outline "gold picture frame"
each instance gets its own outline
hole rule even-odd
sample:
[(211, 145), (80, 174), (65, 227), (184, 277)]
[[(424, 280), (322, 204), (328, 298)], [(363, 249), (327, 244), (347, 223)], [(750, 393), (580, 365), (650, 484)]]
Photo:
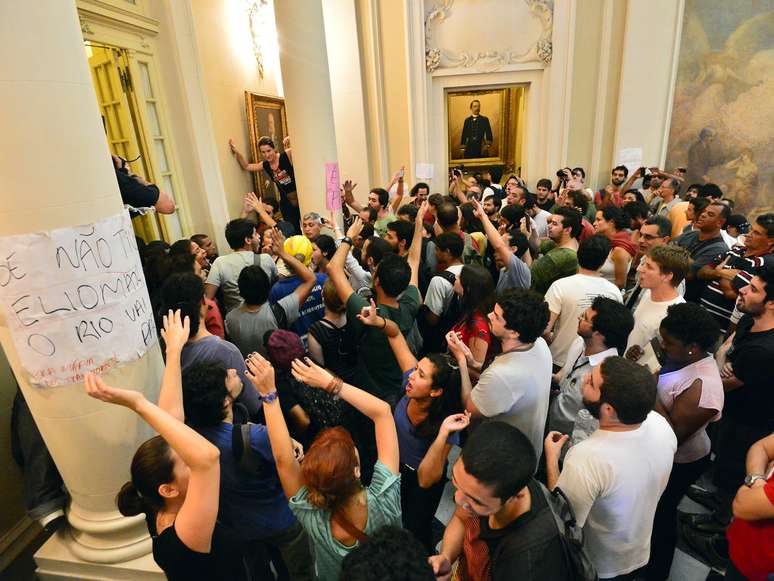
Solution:
[[(447, 118), (447, 150), (449, 167), (460, 166), (482, 168), (499, 166), (508, 171), (515, 171), (521, 167), (521, 131), (519, 131), (524, 110), (525, 87), (515, 86), (505, 88), (466, 90), (446, 90)], [(472, 141), (468, 137), (472, 132), (465, 126), (472, 124), (473, 103), (477, 101), (480, 105), (476, 127), (471, 130), (478, 133), (481, 145), (479, 149), (475, 137)], [(491, 132), (491, 142), (487, 148), (484, 142), (488, 140), (487, 130)]]
[[(249, 135), (251, 158), (256, 163), (262, 163), (262, 157), (258, 149), (258, 142), (262, 136), (271, 137), (278, 152), (284, 152), (283, 140), (288, 136), (286, 113), (284, 99), (245, 91), (245, 99), (246, 113)], [(272, 197), (280, 199), (272, 180), (262, 170), (254, 173), (255, 191), (261, 197)]]

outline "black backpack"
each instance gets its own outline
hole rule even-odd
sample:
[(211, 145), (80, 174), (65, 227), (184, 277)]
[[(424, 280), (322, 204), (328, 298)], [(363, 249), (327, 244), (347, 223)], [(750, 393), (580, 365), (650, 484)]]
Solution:
[[(424, 305), (420, 306), (420, 311), (417, 317), (417, 321), (423, 340), (423, 349), (424, 353), (442, 353), (446, 351), (447, 347), (445, 336), (460, 319), (462, 312), (459, 297), (453, 292), (451, 300), (447, 309), (441, 316), (437, 324), (433, 326), (426, 323), (426, 314), (429, 309)], [(454, 286), (456, 279), (456, 275), (446, 270), (434, 275), (433, 278), (438, 277), (442, 278)]]
[(546, 501), (549, 509), (539, 515), (530, 530), (529, 539), (522, 536), (508, 536), (505, 541), (500, 543), (491, 558), (491, 571), (494, 572), (497, 560), (505, 552), (519, 552), (553, 538), (558, 530), (568, 572), (572, 581), (599, 581), (598, 574), (585, 549), (583, 529), (577, 525), (574, 513), (569, 501), (561, 489), (557, 487), (552, 491), (548, 491), (542, 484), (537, 483)]

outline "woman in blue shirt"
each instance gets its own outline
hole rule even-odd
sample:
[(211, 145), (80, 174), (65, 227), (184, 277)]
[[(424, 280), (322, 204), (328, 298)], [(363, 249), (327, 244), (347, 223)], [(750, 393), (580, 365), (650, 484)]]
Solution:
[(395, 407), (394, 416), (399, 442), (401, 481), (401, 501), (403, 526), (414, 533), (432, 555), (433, 551), (432, 536), (432, 522), (446, 482), (445, 473), (447, 459), (452, 445), (459, 445), (459, 431), (468, 426), (469, 416), (462, 412), (460, 372), (444, 354), (432, 353), (418, 361), (411, 352), (405, 339), (396, 323), (377, 315), (373, 300), (370, 307), (365, 307), (359, 317), (364, 324), (383, 329), (403, 374), (404, 394)]

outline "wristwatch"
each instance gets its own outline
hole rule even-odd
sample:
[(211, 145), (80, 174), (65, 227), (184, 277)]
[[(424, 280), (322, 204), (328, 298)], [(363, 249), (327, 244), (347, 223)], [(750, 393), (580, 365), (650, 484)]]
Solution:
[(277, 400), (278, 395), (277, 391), (273, 391), (265, 395), (258, 393), (258, 397), (263, 403), (270, 404)]
[(758, 480), (767, 481), (766, 477), (762, 475), (758, 474), (748, 474), (745, 478), (744, 483), (747, 487), (751, 487)]
[(352, 246), (354, 245), (353, 242), (352, 238), (345, 236), (345, 237), (341, 239), (340, 243), (346, 243)]

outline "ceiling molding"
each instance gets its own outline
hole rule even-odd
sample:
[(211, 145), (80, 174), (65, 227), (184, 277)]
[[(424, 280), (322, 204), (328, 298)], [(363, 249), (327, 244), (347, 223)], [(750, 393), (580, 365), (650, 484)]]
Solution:
[(529, 9), (531, 16), (540, 22), (540, 34), (533, 44), (527, 49), (521, 52), (505, 49), (484, 50), (479, 52), (457, 51), (442, 47), (435, 46), (433, 40), (433, 31), (444, 24), (451, 15), (454, 0), (436, 0), (425, 14), (425, 67), (428, 73), (432, 73), (439, 69), (467, 69), (472, 68), (485, 71), (495, 71), (505, 66), (529, 62), (539, 62), (544, 66), (550, 65), (552, 57), (553, 0), (523, 0)]

